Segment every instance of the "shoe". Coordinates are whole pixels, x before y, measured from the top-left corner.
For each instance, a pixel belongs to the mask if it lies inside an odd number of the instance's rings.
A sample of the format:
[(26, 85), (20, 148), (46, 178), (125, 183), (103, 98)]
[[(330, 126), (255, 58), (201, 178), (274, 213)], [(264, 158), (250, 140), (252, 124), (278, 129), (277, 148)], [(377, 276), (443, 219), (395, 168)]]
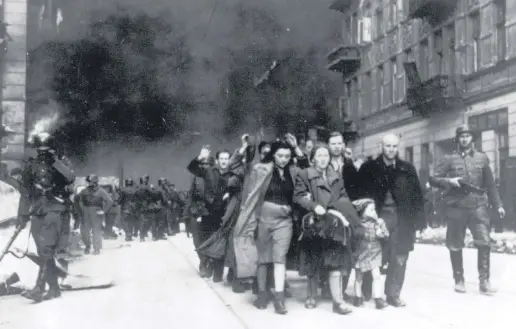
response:
[(258, 295), (257, 299), (253, 302), (253, 305), (258, 309), (266, 309), (270, 301), (269, 294), (266, 292), (259, 292)]
[(93, 255), (99, 255), (100, 254), (100, 250), (97, 249), (93, 251)]
[(276, 313), (282, 315), (286, 315), (288, 312), (285, 305), (285, 293), (283, 292), (276, 292), (274, 295), (274, 308)]
[(90, 253), (91, 248), (90, 246), (86, 246), (84, 250), (84, 254), (87, 255), (91, 254)]
[(454, 288), (455, 292), (460, 293), (466, 293), (466, 291), (465, 282), (462, 280), (458, 280), (460, 281), (456, 281), (455, 284)]
[(489, 281), (487, 280), (483, 280), (485, 281), (481, 281), (479, 287), (480, 293), (486, 295), (491, 296), (495, 294), (496, 294), (497, 290), (491, 287), (491, 285)]
[(392, 306), (397, 308), (401, 308), (406, 306), (406, 303), (403, 301), (398, 297), (387, 297), (387, 303)]
[(317, 307), (317, 305), (316, 300), (312, 297), (307, 297), (304, 304), (306, 309), (313, 309)]
[(334, 301), (333, 306), (333, 313), (339, 314), (342, 315), (347, 315), (351, 313), (352, 313), (352, 309), (348, 307), (345, 303), (335, 303)]
[(384, 299), (380, 298), (375, 298), (374, 301), (375, 301), (375, 305), (376, 309), (380, 310), (385, 308), (389, 306), (388, 305), (386, 301)]
[(241, 282), (243, 281), (237, 279), (233, 280), (231, 284), (232, 287), (232, 291), (235, 293), (245, 293), (247, 289), (246, 290), (246, 286)]
[(364, 301), (363, 297), (354, 297), (353, 304), (356, 307), (363, 307), (364, 305)]

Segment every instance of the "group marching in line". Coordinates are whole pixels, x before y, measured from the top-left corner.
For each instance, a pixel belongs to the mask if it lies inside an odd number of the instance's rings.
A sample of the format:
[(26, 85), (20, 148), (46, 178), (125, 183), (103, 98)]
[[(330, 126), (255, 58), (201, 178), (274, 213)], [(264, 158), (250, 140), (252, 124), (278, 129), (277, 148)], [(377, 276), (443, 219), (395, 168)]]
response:
[[(227, 150), (218, 151), (213, 159), (209, 147), (202, 147), (198, 157), (191, 161), (187, 168), (194, 177), (183, 214), (189, 231), (193, 232), (194, 244), (200, 260), (199, 273), (202, 278), (212, 278), (213, 282), (223, 282), (224, 267), (229, 267), (227, 278), (236, 294), (251, 290), (257, 295), (253, 306), (264, 310), (272, 300), (276, 314), (287, 314), (286, 297), (291, 296), (286, 278), (286, 270), (295, 270), (307, 278), (305, 308), (312, 309), (318, 306), (319, 294), (332, 300), (334, 313), (345, 315), (353, 312), (349, 304), (359, 307), (372, 298), (377, 309), (383, 309), (388, 306), (403, 307), (407, 304), (400, 299), (409, 255), (414, 248), (416, 233), (427, 228), (424, 207), (423, 189), (414, 165), (398, 157), (399, 136), (388, 134), (383, 137), (381, 154), (361, 164), (352, 160), (341, 133), (332, 132), (326, 142), (308, 141), (304, 150), (299, 146), (296, 138), (290, 134), (271, 142), (260, 142), (256, 151), (247, 134), (243, 136), (241, 147), (233, 153)], [(431, 186), (445, 189), (444, 199), (447, 228), (446, 244), (449, 250), (456, 293), (466, 293), (462, 254), (466, 231), (471, 230), (478, 252), (479, 291), (489, 296), (495, 293), (490, 283), (490, 219), (486, 210), (490, 202), (503, 218), (505, 214), (486, 155), (474, 148), (475, 133), (465, 124), (456, 129), (457, 150), (442, 159), (428, 182)], [(352, 269), (355, 273), (354, 296), (348, 296), (347, 290)], [(382, 275), (386, 276), (382, 292)], [(259, 160), (253, 159), (257, 152)]]
[[(351, 304), (358, 308), (372, 298), (377, 309), (406, 306), (401, 297), (409, 254), (415, 248), (416, 232), (426, 229), (423, 189), (414, 165), (398, 157), (399, 136), (386, 134), (381, 141), (381, 154), (362, 163), (353, 160), (340, 132), (332, 132), (326, 141), (306, 141), (301, 148), (295, 136), (288, 134), (271, 142), (261, 141), (256, 148), (249, 135), (242, 136), (241, 147), (234, 152), (222, 149), (213, 156), (208, 145), (186, 166), (193, 178), (187, 198), (183, 198), (166, 178), (160, 178), (157, 186), (153, 186), (148, 175), (142, 176), (137, 184), (128, 177), (119, 191), (106, 191), (99, 184), (98, 175), (87, 176), (88, 186), (73, 196), (74, 173), (69, 163), (48, 133), (33, 140), (38, 154), (29, 160), (22, 170), (11, 175), (12, 184), (17, 184), (21, 192), (19, 228), (31, 221), (31, 231), (41, 260), (35, 287), (21, 295), (38, 302), (60, 297), (58, 278), (66, 264), (64, 258), (69, 239), (72, 213), (80, 230), (86, 253), (100, 254), (103, 235), (109, 237), (113, 223), (106, 216), (116, 202), (121, 206), (121, 221), (127, 242), (137, 236), (144, 242), (150, 232), (154, 241), (178, 234), (181, 217), (192, 239), (200, 260), (199, 275), (217, 282), (223, 282), (224, 269), (228, 266), (227, 279), (236, 294), (251, 290), (256, 296), (254, 307), (265, 310), (271, 301), (277, 314), (287, 314), (286, 298), (291, 295), (286, 277), (287, 270), (294, 270), (307, 278), (305, 308), (316, 309), (321, 298), (332, 298), (332, 312), (343, 315), (352, 313)], [(495, 184), (488, 157), (474, 147), (475, 133), (464, 124), (456, 129), (457, 151), (442, 158), (428, 182), (433, 187), (444, 189), (444, 212), (447, 219), (446, 245), (449, 249), (455, 292), (466, 293), (462, 254), (466, 230), (471, 230), (478, 253), (479, 291), (487, 296), (496, 293), (490, 284), (490, 219), (486, 208), (491, 203), (503, 218), (505, 213)], [(352, 270), (355, 278), (353, 296), (346, 294)], [(386, 282), (382, 290), (382, 274)]]

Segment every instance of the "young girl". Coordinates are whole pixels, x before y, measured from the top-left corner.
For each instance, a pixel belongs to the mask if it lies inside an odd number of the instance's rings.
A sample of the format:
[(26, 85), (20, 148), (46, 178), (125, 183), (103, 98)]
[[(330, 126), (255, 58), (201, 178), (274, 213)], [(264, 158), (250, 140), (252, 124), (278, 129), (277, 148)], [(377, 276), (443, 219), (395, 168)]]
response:
[(386, 307), (387, 303), (382, 297), (381, 274), (380, 269), (382, 265), (382, 251), (381, 240), (386, 238), (390, 235), (383, 219), (379, 218), (376, 212), (374, 200), (370, 199), (360, 199), (353, 202), (354, 205), (360, 217), (364, 231), (364, 235), (359, 240), (357, 252), (357, 258), (355, 266), (355, 298), (354, 305), (357, 307), (363, 306), (362, 289), (362, 283), (363, 273), (371, 271), (373, 279), (373, 296), (377, 309), (382, 309)]

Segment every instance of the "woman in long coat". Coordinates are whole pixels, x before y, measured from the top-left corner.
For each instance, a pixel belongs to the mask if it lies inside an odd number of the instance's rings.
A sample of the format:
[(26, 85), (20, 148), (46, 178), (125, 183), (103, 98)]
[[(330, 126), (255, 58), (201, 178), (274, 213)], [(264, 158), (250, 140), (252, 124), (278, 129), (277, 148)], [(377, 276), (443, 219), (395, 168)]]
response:
[(342, 176), (333, 170), (329, 170), (330, 154), (328, 147), (322, 144), (314, 147), (311, 156), (313, 166), (301, 171), (296, 179), (294, 198), (294, 203), (298, 205), (309, 214), (303, 218), (303, 236), (301, 240), (300, 263), (300, 275), (307, 275), (309, 279), (308, 290), (308, 297), (305, 303), (305, 308), (316, 308), (315, 298), (317, 294), (319, 270), (329, 270), (329, 282), (333, 303), (333, 312), (343, 315), (351, 313), (351, 309), (344, 303), (342, 293), (342, 274), (347, 275), (346, 271), (350, 268), (353, 261), (351, 242), (351, 234), (359, 231), (360, 220), (347, 195)]
[[(273, 263), (275, 284), (274, 305), (276, 312), (280, 314), (286, 314), (284, 287), (285, 283), (286, 264), (286, 257), (292, 236), (293, 219), (292, 210), (292, 200), (296, 173), (296, 169), (292, 164), (292, 145), (296, 141), (291, 139), (290, 143), (279, 141), (272, 143), (270, 151), (263, 162), (254, 166), (245, 188), (241, 210), (234, 232), (234, 242), (237, 265), (237, 276), (241, 278), (257, 276), (258, 286), (258, 297), (254, 304), (258, 309), (265, 309), (269, 301), (269, 294), (267, 290), (267, 265)], [(303, 153), (296, 149), (296, 153)]]

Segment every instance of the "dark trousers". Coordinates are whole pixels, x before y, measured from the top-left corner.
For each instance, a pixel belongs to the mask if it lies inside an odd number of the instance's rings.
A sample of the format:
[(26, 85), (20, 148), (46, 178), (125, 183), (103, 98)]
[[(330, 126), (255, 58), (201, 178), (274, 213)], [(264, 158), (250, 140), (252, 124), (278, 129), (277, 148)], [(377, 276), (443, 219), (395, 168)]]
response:
[(140, 224), (140, 238), (146, 238), (149, 230), (151, 228), (151, 232), (154, 239), (162, 238), (164, 231), (164, 226), (161, 214), (157, 212), (146, 212), (142, 214)]
[[(413, 234), (405, 229), (404, 228), (400, 234), (400, 227), (398, 226), (397, 215), (390, 213), (381, 213), (380, 215), (386, 222), (390, 235), (389, 239), (382, 244), (382, 265), (388, 264), (384, 291), (387, 298), (399, 298), (405, 279), (406, 268), (409, 255), (409, 248), (404, 247), (402, 241), (407, 238), (401, 235)], [(365, 274), (363, 280), (363, 289), (364, 296), (371, 296), (370, 292), (372, 291), (372, 277), (370, 273)]]
[(133, 213), (125, 212), (123, 214), (123, 222), (125, 233), (127, 238), (132, 238), (132, 237), (137, 235), (139, 223), (138, 216)]

